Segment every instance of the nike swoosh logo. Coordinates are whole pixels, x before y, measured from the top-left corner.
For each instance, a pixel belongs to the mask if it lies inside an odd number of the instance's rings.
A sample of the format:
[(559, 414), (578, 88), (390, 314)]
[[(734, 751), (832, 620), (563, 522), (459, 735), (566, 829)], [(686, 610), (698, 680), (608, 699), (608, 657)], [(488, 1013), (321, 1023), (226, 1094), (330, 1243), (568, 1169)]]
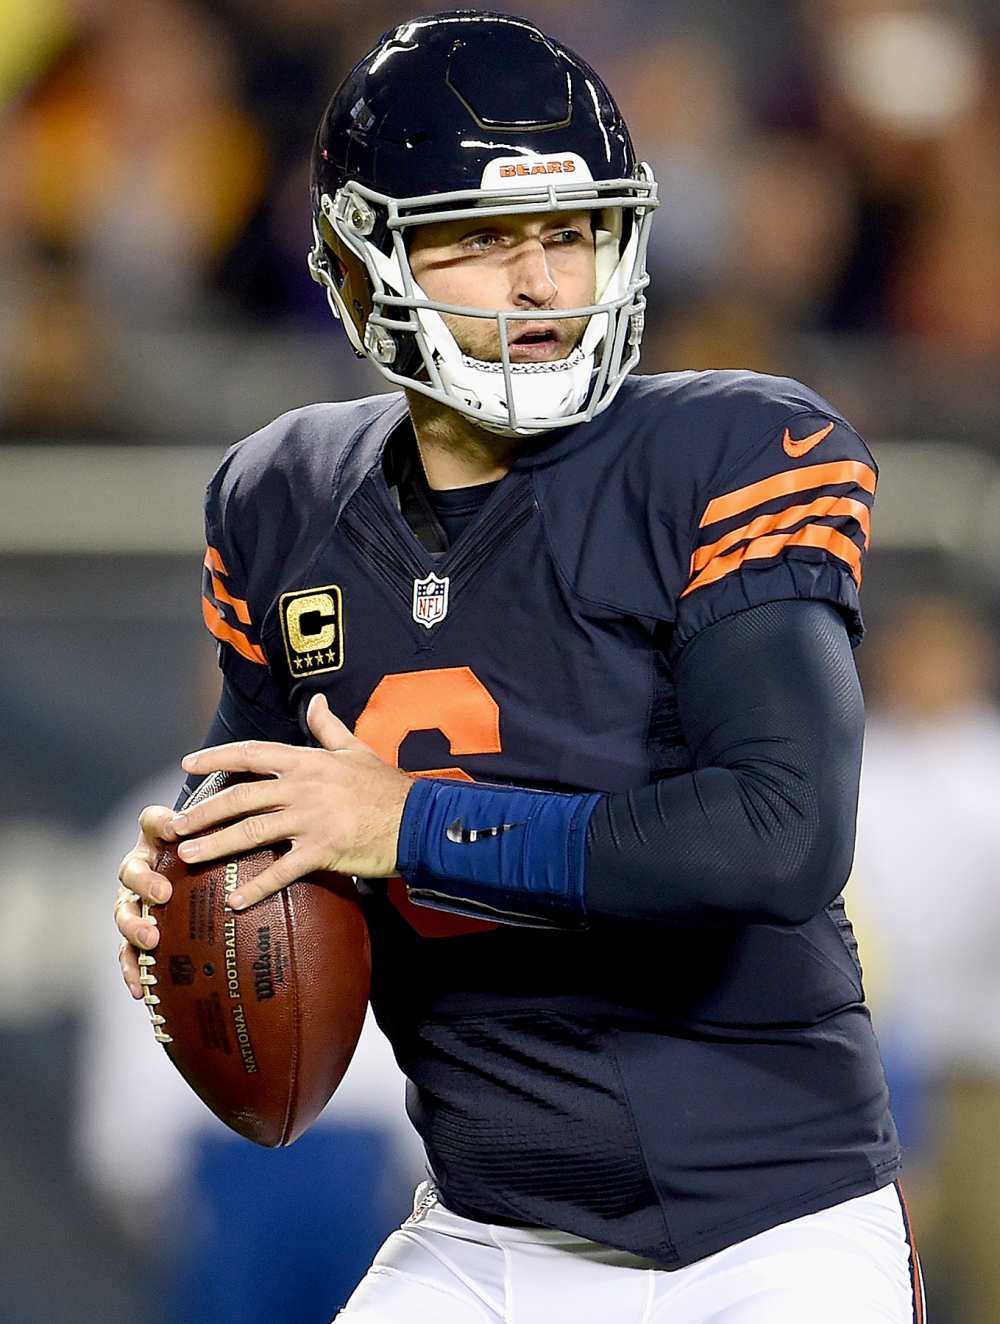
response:
[(459, 817), (446, 827), (446, 836), (449, 841), (455, 844), (469, 844), (497, 837), (505, 832), (524, 826), (524, 822), (514, 823), (505, 823), (483, 828), (465, 828), (463, 820)]
[(794, 458), (801, 458), (826, 438), (835, 426), (832, 422), (825, 427), (799, 440), (792, 439), (788, 428), (785, 429), (783, 439), (783, 448), (788, 455)]

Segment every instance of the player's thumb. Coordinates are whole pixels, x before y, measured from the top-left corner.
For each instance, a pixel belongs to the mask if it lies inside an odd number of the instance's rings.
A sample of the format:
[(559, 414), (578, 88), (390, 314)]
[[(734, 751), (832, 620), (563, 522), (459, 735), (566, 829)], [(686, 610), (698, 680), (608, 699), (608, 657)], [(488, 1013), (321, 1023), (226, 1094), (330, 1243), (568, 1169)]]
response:
[(331, 751), (342, 749), (354, 743), (354, 738), (349, 729), (331, 710), (324, 695), (317, 693), (312, 696), (307, 707), (306, 717), (309, 730), (323, 748)]

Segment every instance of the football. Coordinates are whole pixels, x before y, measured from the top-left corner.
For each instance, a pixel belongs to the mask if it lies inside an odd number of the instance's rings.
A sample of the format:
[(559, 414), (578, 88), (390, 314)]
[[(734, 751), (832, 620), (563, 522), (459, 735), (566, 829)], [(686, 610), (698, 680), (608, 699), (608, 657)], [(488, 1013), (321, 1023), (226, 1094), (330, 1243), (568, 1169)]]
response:
[[(272, 846), (192, 868), (167, 847), (155, 867), (169, 879), (174, 891), (167, 904), (142, 908), (159, 922), (160, 940), (154, 951), (139, 956), (145, 999), (156, 1037), (186, 1082), (221, 1120), (248, 1139), (270, 1148), (290, 1144), (312, 1124), (339, 1084), (354, 1052), (366, 1012), (370, 981), (370, 953), (367, 928), (352, 880), (332, 872), (309, 876), (239, 913), (228, 908), (227, 896), (268, 867), (283, 851)], [(246, 777), (218, 772), (201, 784), (188, 804), (196, 803)]]

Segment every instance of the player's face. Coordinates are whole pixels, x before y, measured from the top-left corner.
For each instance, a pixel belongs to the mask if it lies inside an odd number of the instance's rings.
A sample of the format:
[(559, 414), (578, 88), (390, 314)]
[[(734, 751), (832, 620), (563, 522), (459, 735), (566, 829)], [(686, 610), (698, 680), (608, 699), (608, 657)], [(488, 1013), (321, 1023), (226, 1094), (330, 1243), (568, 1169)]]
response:
[[(409, 251), (412, 274), (428, 297), (436, 301), (487, 310), (538, 311), (538, 319), (509, 322), (511, 362), (542, 362), (566, 358), (582, 337), (588, 318), (546, 319), (547, 311), (585, 306), (594, 302), (596, 273), (594, 236), (590, 212), (580, 211), (472, 219), (421, 226), (415, 232)], [(443, 318), (463, 352), (483, 361), (500, 361), (499, 329), (494, 321), (444, 314)]]

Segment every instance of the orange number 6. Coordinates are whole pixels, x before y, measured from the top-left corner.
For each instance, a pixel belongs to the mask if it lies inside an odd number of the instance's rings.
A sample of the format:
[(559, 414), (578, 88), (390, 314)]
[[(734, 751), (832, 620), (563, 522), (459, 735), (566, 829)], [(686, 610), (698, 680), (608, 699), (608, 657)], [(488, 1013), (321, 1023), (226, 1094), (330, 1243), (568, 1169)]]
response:
[[(451, 755), (501, 753), (499, 707), (491, 694), (469, 667), (458, 667), (386, 675), (375, 688), (355, 725), (355, 735), (388, 762), (399, 767), (399, 750), (407, 735), (418, 730), (438, 730), (447, 738)], [(485, 931), (497, 927), (494, 923), (472, 919), (413, 905), (408, 899), (403, 881), (398, 876), (389, 881), (389, 898), (407, 921), (423, 937), (446, 937)], [(473, 780), (459, 767), (421, 771), (420, 776)]]

